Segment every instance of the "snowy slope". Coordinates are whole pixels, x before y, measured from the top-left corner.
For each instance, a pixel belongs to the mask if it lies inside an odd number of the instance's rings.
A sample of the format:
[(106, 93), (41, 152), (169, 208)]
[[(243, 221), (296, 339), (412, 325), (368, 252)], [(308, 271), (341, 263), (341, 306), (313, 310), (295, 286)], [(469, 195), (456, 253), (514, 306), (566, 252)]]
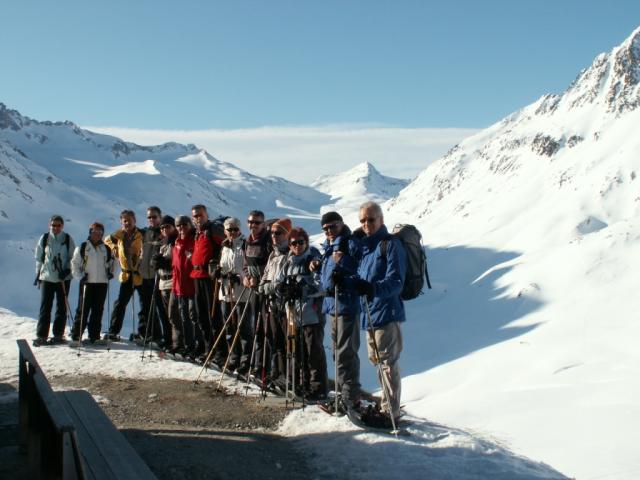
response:
[(370, 162), (364, 162), (346, 171), (331, 175), (323, 175), (312, 182), (311, 187), (327, 194), (331, 197), (331, 203), (322, 206), (321, 212), (333, 210), (341, 212), (344, 216), (356, 210), (359, 205), (367, 201), (374, 201), (381, 203), (395, 196), (409, 183), (407, 180), (384, 176)]
[(430, 247), (434, 291), (408, 306), (411, 321), (406, 324), (406, 365), (403, 398), (410, 412), (425, 414), (435, 420), (494, 434), (534, 458), (542, 458), (567, 475), (583, 478), (639, 478), (640, 462), (637, 446), (640, 442), (640, 350), (636, 345), (640, 334), (637, 264), (640, 260), (640, 70), (640, 28), (621, 45), (595, 59), (562, 95), (549, 95), (466, 140), (421, 173), (408, 187), (386, 205), (388, 219), (417, 223)]
[(211, 216), (222, 214), (243, 218), (250, 209), (260, 208), (269, 216), (290, 216), (296, 224), (308, 228), (317, 224), (318, 206), (329, 200), (328, 196), (309, 187), (298, 185), (278, 177), (261, 178), (219, 160), (193, 145), (167, 144), (147, 147), (124, 142), (116, 138), (81, 129), (71, 122), (38, 122), (0, 104), (0, 255), (0, 265), (15, 273), (17, 281), (0, 292), (0, 305), (10, 306), (21, 312), (34, 314), (33, 291), (29, 288), (33, 267), (33, 250), (37, 237), (46, 230), (48, 217), (54, 213), (64, 214), (67, 230), (78, 243), (85, 238), (88, 225), (97, 220), (103, 222), (108, 230), (117, 229), (119, 212), (126, 208), (137, 211), (139, 227), (147, 224), (143, 214), (147, 206), (156, 204), (171, 215), (188, 214), (193, 203), (202, 203), (208, 206)]

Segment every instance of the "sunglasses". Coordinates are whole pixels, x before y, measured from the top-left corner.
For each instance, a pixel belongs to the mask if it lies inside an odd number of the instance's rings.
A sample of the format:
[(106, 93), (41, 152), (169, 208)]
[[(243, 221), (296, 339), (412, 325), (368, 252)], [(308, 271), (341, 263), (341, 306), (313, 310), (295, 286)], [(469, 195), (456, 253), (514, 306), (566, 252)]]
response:
[(161, 230), (170, 228), (173, 226), (169, 224), (163, 224), (165, 225), (161, 225), (160, 228)]
[(249, 225), (259, 225), (263, 223), (263, 221), (253, 220), (249, 220), (247, 221)]
[(379, 217), (366, 217), (361, 219), (358, 221), (362, 224), (367, 223), (375, 223), (376, 221)]
[(335, 230), (338, 228), (339, 224), (340, 223), (333, 223), (323, 226), (322, 229), (323, 231), (327, 232), (331, 230)]
[(229, 232), (237, 232), (241, 229), (235, 227), (232, 227), (224, 229)]
[(59, 223), (53, 223), (52, 222), (51, 227), (56, 228), (61, 228), (63, 225)]
[(277, 231), (272, 231), (269, 233), (273, 236), (280, 236), (284, 234), (285, 232), (279, 230)]
[(290, 246), (301, 246), (305, 244), (306, 244), (306, 240), (295, 240), (290, 242)]

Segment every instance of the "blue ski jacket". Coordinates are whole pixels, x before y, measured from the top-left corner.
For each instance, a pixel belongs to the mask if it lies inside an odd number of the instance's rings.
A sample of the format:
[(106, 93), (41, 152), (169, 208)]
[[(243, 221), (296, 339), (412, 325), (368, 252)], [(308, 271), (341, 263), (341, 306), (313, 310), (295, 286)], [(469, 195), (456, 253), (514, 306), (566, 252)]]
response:
[[(374, 295), (372, 301), (368, 303), (374, 330), (392, 322), (405, 322), (405, 311), (403, 302), (400, 297), (406, 273), (406, 253), (400, 240), (389, 234), (387, 228), (383, 225), (373, 236), (361, 238), (362, 256), (358, 269), (358, 277), (372, 283), (374, 290)], [(363, 330), (368, 327), (367, 313), (363, 303), (361, 317)], [(383, 239), (387, 242), (386, 255), (382, 254), (381, 247)], [(361, 302), (367, 301), (366, 297), (362, 297)]]
[[(323, 244), (324, 254), (321, 269), (321, 287), (325, 291), (325, 295), (322, 306), (322, 312), (329, 315), (335, 315), (335, 285), (333, 279), (333, 271), (340, 271), (344, 277), (352, 277), (356, 275), (361, 254), (360, 241), (351, 235), (346, 225), (342, 234), (335, 239), (334, 243), (330, 244), (328, 238)], [(345, 282), (338, 290), (338, 315), (353, 315), (360, 313), (360, 303), (358, 294), (350, 283)], [(343, 255), (337, 264), (332, 257), (333, 253), (341, 250)]]

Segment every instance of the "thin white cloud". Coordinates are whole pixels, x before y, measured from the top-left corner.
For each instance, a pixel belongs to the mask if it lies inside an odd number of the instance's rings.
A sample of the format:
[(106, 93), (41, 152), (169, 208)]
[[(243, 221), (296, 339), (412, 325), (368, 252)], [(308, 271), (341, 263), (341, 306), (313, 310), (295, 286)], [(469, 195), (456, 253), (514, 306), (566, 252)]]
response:
[(440, 157), (449, 149), (466, 137), (476, 133), (476, 129), (450, 128), (400, 128), (371, 126), (330, 125), (326, 126), (270, 126), (258, 128), (227, 130), (152, 130), (115, 127), (84, 127), (94, 132), (112, 135), (142, 145), (155, 145), (167, 142), (192, 143), (206, 150), (218, 159), (229, 162), (260, 176), (276, 175), (304, 184), (309, 184), (319, 176), (344, 171), (364, 161), (369, 161), (384, 174), (401, 178), (413, 178), (430, 163)]

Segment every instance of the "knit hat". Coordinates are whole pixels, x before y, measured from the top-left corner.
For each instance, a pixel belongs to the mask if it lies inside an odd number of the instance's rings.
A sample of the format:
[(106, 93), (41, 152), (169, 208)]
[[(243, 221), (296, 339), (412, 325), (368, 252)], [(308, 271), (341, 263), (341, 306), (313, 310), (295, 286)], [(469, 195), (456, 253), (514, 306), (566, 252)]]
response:
[(287, 234), (291, 231), (292, 225), (292, 221), (288, 218), (282, 218), (273, 223), (271, 228), (273, 229), (275, 227), (279, 228), (285, 232)]
[(329, 223), (338, 221), (342, 222), (344, 220), (343, 219), (338, 213), (334, 211), (330, 211), (322, 215), (321, 220), (321, 226), (325, 225)]
[(190, 218), (190, 217), (183, 215), (178, 215), (175, 220), (175, 224), (176, 226), (181, 225), (187, 225), (192, 226), (192, 222)]
[(160, 226), (167, 225), (174, 225), (175, 222), (173, 217), (169, 216), (170, 215), (167, 215), (163, 216), (161, 221)]

